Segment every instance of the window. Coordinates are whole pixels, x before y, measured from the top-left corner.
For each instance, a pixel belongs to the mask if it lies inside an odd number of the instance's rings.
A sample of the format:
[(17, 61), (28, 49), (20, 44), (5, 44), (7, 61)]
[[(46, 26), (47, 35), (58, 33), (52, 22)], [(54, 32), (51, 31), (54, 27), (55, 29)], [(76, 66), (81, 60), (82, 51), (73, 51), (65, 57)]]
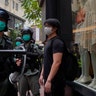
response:
[(22, 29), (23, 25), (23, 22), (19, 19), (15, 18), (15, 26), (14, 24), (15, 29)]
[(95, 2), (96, 0), (77, 0), (79, 2), (76, 2), (76, 0), (73, 0), (75, 3), (74, 2), (74, 7), (72, 9), (73, 16), (72, 17), (74, 22), (73, 23), (73, 27), (74, 25), (73, 29), (74, 37), (74, 41), (77, 43), (81, 46), (82, 46), (82, 50), (84, 48), (88, 49), (88, 51), (92, 51), (92, 45), (96, 43), (96, 2)]
[(16, 3), (16, 9), (18, 12), (18, 3)]
[(5, 0), (5, 5), (8, 6), (9, 2), (8, 1), (10, 0)]
[(15, 2), (13, 0), (13, 10), (14, 8)]

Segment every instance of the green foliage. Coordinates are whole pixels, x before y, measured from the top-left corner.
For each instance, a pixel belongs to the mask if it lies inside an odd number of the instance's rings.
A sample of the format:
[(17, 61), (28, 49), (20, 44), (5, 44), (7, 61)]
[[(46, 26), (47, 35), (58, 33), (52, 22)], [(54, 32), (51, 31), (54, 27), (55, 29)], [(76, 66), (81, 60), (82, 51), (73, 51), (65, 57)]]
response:
[(10, 27), (9, 31), (10, 29), (10, 36), (12, 40), (13, 43), (13, 47), (15, 47), (15, 41), (16, 37), (20, 35), (18, 32), (18, 30), (12, 29)]
[(21, 3), (22, 3), (22, 7), (24, 10), (24, 17), (28, 19), (30, 21), (28, 22), (33, 22), (33, 24), (38, 26), (39, 25), (40, 27), (41, 23), (41, 10), (37, 1), (38, 0), (22, 0)]

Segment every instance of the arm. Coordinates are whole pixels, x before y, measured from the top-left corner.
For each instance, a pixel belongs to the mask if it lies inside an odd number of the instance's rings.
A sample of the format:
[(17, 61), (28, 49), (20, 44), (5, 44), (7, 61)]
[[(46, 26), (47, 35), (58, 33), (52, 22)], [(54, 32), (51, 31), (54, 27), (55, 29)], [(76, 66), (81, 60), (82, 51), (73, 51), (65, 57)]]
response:
[(62, 59), (62, 55), (64, 54), (60, 53), (56, 53), (54, 54), (53, 55), (53, 63), (49, 74), (47, 80), (45, 84), (45, 89), (44, 87), (45, 92), (49, 93), (50, 91), (51, 93), (51, 82), (53, 78), (54, 78), (56, 74), (59, 69)]
[(44, 69), (44, 65), (42, 65), (42, 69), (40, 74), (39, 83), (40, 85), (44, 85), (43, 78)]
[(56, 53), (54, 54), (53, 55), (53, 62), (49, 75), (47, 79), (47, 82), (51, 82), (54, 77), (56, 74), (60, 66), (62, 59), (62, 57), (63, 53)]
[(42, 68), (40, 76), (41, 74), (43, 77), (44, 69), (44, 65), (42, 65)]

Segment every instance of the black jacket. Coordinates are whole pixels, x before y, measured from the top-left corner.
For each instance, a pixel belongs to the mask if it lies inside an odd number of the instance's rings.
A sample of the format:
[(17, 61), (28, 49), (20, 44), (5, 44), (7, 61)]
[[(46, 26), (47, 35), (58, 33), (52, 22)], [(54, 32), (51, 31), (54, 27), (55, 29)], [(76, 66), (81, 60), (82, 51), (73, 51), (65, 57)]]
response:
[[(6, 79), (7, 78), (8, 78), (10, 73), (14, 71), (12, 70), (16, 70), (15, 69), (16, 63), (15, 65), (14, 60), (12, 54), (6, 54), (2, 53), (4, 54), (0, 53), (0, 82)], [(8, 36), (4, 35), (3, 36), (0, 43), (0, 50), (6, 50), (14, 48), (12, 46), (12, 41)]]
[(26, 64), (25, 71), (26, 73), (27, 69), (31, 69), (31, 71), (34, 71), (34, 69), (39, 69), (41, 63), (40, 58), (40, 56), (41, 54), (39, 49), (38, 46), (35, 46), (37, 45), (32, 42), (30, 42), (28, 46), (24, 48), (27, 50), (27, 55)]

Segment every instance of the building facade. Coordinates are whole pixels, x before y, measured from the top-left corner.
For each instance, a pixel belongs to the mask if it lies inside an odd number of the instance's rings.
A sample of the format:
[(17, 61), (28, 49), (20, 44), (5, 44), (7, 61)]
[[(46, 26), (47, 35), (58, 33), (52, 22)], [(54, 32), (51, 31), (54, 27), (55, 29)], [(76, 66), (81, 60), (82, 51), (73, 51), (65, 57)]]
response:
[(75, 95), (73, 94), (75, 96), (96, 96), (96, 36), (95, 38), (96, 34), (96, 0), (39, 0), (39, 3), (42, 8), (43, 11), (42, 12), (43, 17), (42, 21), (43, 20), (50, 18), (57, 18), (61, 23), (61, 34), (63, 38), (69, 47), (71, 42), (76, 43), (79, 45), (79, 49), (80, 55), (81, 60), (82, 70), (80, 78), (77, 79), (74, 83), (68, 84), (71, 85), (72, 89), (76, 91)]
[(24, 17), (24, 11), (21, 6), (20, 0), (0, 0), (0, 8), (5, 9), (7, 12), (8, 10), (8, 12), (10, 16), (11, 21), (10, 19), (9, 22), (9, 27), (13, 29), (21, 29), (23, 26), (25, 21), (23, 15)]

